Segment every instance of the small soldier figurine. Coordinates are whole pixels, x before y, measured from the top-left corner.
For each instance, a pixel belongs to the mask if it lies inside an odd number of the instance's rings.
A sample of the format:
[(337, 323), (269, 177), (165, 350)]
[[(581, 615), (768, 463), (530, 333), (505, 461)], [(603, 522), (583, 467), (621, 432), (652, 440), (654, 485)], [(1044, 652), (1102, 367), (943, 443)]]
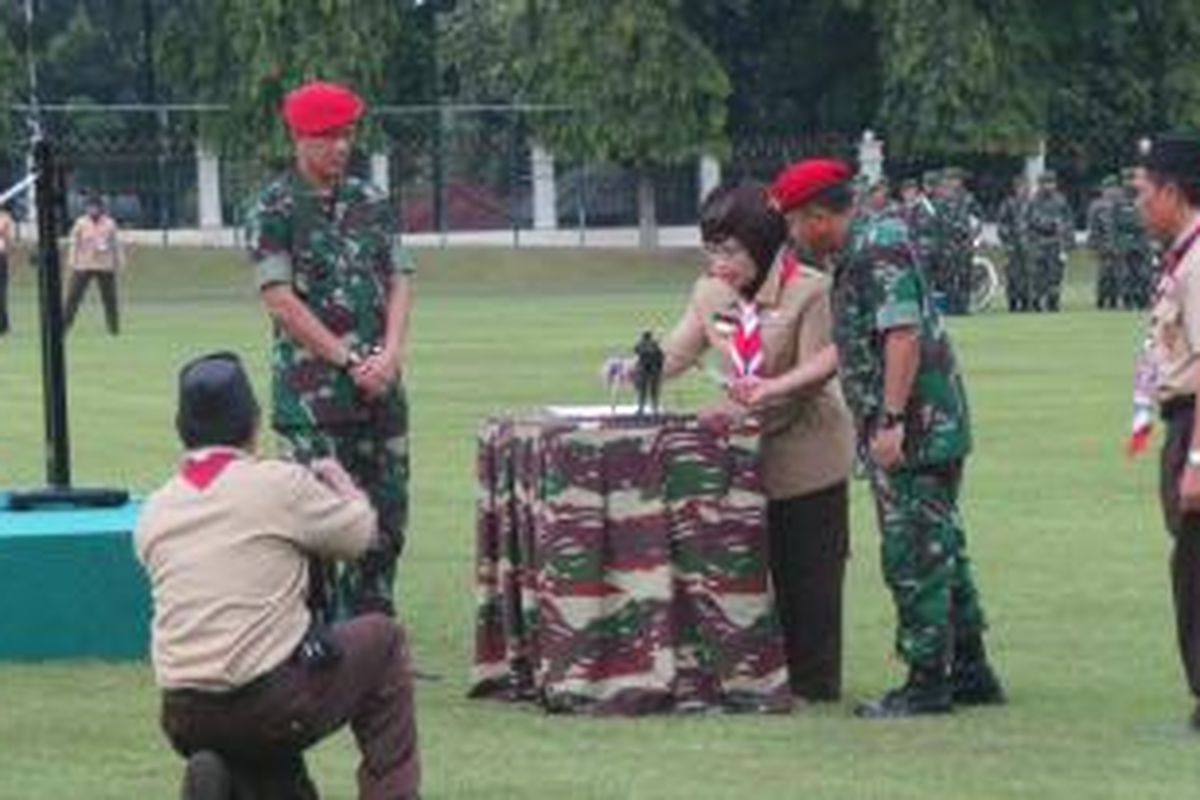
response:
[(644, 331), (634, 350), (636, 360), (632, 377), (632, 381), (637, 392), (638, 402), (638, 416), (644, 415), (648, 399), (654, 415), (659, 412), (659, 395), (665, 358), (663, 352), (650, 331)]

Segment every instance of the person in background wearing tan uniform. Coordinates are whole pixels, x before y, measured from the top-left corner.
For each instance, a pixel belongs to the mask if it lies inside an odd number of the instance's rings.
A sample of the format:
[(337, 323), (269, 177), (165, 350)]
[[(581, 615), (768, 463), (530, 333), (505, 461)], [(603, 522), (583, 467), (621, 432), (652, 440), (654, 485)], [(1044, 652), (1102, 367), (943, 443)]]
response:
[(90, 196), (87, 202), (85, 214), (77, 219), (70, 234), (68, 262), (71, 270), (63, 321), (64, 330), (69, 330), (88, 284), (93, 280), (98, 283), (109, 333), (114, 336), (119, 333), (119, 313), (116, 284), (116, 273), (124, 264), (124, 253), (118, 237), (117, 223), (105, 212), (103, 203), (98, 196)]
[(9, 271), (15, 247), (15, 224), (6, 206), (0, 204), (0, 335), (8, 334), (10, 327), (8, 308), (8, 301)]
[(1134, 181), (1137, 192), (1137, 205), (1148, 232), (1166, 245), (1161, 274), (1150, 317), (1151, 331), (1148, 354), (1156, 380), (1157, 402), (1167, 430), (1161, 456), (1160, 501), (1166, 525), (1174, 543), (1170, 564), (1175, 608), (1178, 646), (1187, 681), (1195, 704), (1189, 723), (1200, 732), (1200, 426), (1194, 425), (1196, 392), (1200, 385), (1200, 134), (1162, 135), (1147, 143)]
[(309, 468), (290, 462), (258, 459), (254, 454), (260, 409), (238, 358), (221, 352), (190, 361), (180, 372), (177, 429), (187, 450), (177, 474), (146, 500), (134, 536), (134, 548), (150, 579), (153, 603), (152, 658), (156, 680), (163, 691), (161, 726), (174, 748), (188, 759), (183, 795), (186, 800), (230, 800), (247, 797), (317, 798), (302, 751), (349, 723), (363, 758), (357, 775), (362, 800), (396, 800), (418, 796), (419, 770), (408, 647), (403, 629), (383, 614), (367, 614), (330, 626), (314, 625), (308, 605), (310, 556), (346, 560), (361, 556), (375, 535), (375, 513), (366, 497), (334, 459), (318, 461)]
[[(786, 229), (782, 216), (768, 205), (764, 186), (753, 182), (714, 189), (701, 209), (701, 233), (708, 259), (707, 273), (696, 282), (686, 313), (662, 345), (665, 354), (664, 377), (675, 376), (696, 365), (709, 347), (719, 352), (729, 381), (727, 400), (701, 414), (704, 420), (719, 427), (754, 414), (761, 428), (761, 464), (768, 505), (769, 568), (784, 635), (792, 693), (811, 701), (837, 700), (841, 691), (842, 590), (849, 542), (847, 484), (853, 461), (853, 425), (836, 376), (837, 362), (832, 336), (829, 277), (801, 263), (785, 245)], [(761, 367), (742, 377), (733, 366), (731, 343), (743, 311), (753, 308), (761, 329)]]

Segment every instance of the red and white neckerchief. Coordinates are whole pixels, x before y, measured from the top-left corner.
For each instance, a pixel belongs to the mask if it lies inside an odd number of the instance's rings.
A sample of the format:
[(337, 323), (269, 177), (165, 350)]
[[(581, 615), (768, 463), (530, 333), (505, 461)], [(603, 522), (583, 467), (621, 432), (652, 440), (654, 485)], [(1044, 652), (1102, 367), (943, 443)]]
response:
[(1159, 376), (1159, 365), (1154, 351), (1153, 310), (1165, 294), (1174, 288), (1175, 274), (1186, 255), (1200, 236), (1200, 218), (1194, 220), (1190, 231), (1165, 254), (1156, 290), (1145, 325), (1146, 333), (1136, 361), (1133, 382), (1133, 410), (1130, 434), (1126, 444), (1126, 452), (1131, 457), (1142, 453), (1147, 447), (1151, 437), (1157, 404), (1156, 393)]
[[(762, 317), (759, 302), (739, 300), (737, 306), (738, 311), (730, 341), (730, 353), (734, 379), (759, 376), (764, 360), (761, 331)], [(800, 265), (794, 254), (790, 250), (786, 250), (780, 255), (778, 292), (780, 292), (799, 275)]]
[(200, 491), (206, 490), (231, 463), (245, 456), (244, 452), (234, 448), (215, 447), (187, 453), (180, 467), (180, 475), (189, 485)]

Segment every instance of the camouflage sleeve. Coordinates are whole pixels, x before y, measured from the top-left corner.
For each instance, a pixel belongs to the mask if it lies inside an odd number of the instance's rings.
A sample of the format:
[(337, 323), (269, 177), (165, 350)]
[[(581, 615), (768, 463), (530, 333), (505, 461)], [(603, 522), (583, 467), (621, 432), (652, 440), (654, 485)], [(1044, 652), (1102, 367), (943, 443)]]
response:
[(293, 274), (291, 251), (291, 217), (283, 208), (275, 207), (265, 198), (261, 198), (248, 212), (246, 222), (246, 238), (250, 259), (255, 268), (257, 284), (260, 289), (276, 283), (291, 283)]
[(876, 310), (875, 325), (878, 331), (886, 331), (894, 328), (915, 326), (921, 323), (922, 284), (913, 259), (893, 252), (878, 257), (874, 262), (872, 274), (877, 282), (880, 302)]

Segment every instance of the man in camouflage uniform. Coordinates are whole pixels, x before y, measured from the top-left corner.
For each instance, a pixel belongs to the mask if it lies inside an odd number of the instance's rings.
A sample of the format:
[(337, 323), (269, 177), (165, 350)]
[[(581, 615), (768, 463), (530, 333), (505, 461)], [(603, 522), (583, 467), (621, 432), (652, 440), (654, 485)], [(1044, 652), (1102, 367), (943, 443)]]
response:
[(1143, 309), (1149, 305), (1156, 277), (1157, 263), (1152, 242), (1146, 231), (1142, 218), (1136, 207), (1135, 169), (1128, 168), (1122, 171), (1123, 187), (1114, 204), (1113, 237), (1119, 263), (1119, 289), (1122, 305), (1127, 309)]
[(1005, 695), (986, 657), (983, 640), (984, 616), (965, 549), (965, 537), (957, 506), (965, 458), (970, 451), (971, 437), (966, 398), (950, 342), (932, 300), (925, 276), (917, 264), (905, 222), (895, 215), (855, 220), (847, 184), (851, 171), (843, 162), (819, 159), (795, 163), (779, 174), (771, 189), (775, 203), (786, 213), (792, 239), (834, 270), (835, 335), (844, 390), (856, 423), (860, 456), (869, 474), (881, 528), (883, 571), (899, 612), (895, 649), (911, 670), (906, 684), (856, 709), (861, 717), (890, 717), (951, 711), (955, 704), (1004, 703)]
[(1057, 312), (1060, 306), (1067, 254), (1074, 246), (1074, 226), (1072, 212), (1064, 196), (1058, 190), (1055, 172), (1047, 170), (1039, 178), (1039, 186), (1027, 209), (1027, 215), (1032, 261), (1033, 295), (1033, 310)]
[(360, 98), (337, 84), (309, 83), (286, 96), (283, 112), (295, 145), (295, 166), (266, 186), (248, 216), (248, 243), (264, 304), (274, 323), (272, 421), (287, 455), (302, 462), (330, 456), (337, 458), (371, 499), (378, 516), (379, 535), (373, 548), (334, 579), (326, 567), (316, 571), (314, 606), (327, 617), (342, 618), (372, 611), (392, 612), (396, 563), (403, 547), (408, 503), (407, 405), (401, 381), (410, 306), (411, 259), (395, 245), (396, 220), (384, 193), (346, 173), (355, 124), (365, 108)]
[(954, 314), (965, 314), (969, 312), (971, 281), (971, 266), (974, 253), (974, 241), (980, 215), (977, 203), (964, 184), (965, 171), (952, 167), (943, 171), (941, 213), (944, 230), (944, 284), (947, 312)]
[(1101, 183), (1101, 193), (1090, 204), (1087, 211), (1087, 243), (1095, 256), (1097, 264), (1096, 308), (1118, 308), (1123, 268), (1116, 242), (1115, 218), (1119, 189), (1117, 176), (1106, 176)]
[(1013, 181), (1013, 192), (1003, 201), (999, 209), (997, 219), (998, 235), (1006, 255), (1006, 290), (1010, 312), (1026, 311), (1031, 307), (1032, 297), (1027, 224), (1027, 208), (1029, 201), (1028, 181), (1022, 176), (1017, 176)]
[(913, 243), (918, 252), (919, 260), (926, 273), (927, 280), (936, 285), (941, 276), (941, 265), (943, 261), (943, 226), (940, 213), (940, 201), (936, 195), (939, 190), (940, 172), (928, 171), (924, 175), (920, 185), (914, 184), (914, 190), (909, 195), (903, 206), (902, 214), (912, 234)]

